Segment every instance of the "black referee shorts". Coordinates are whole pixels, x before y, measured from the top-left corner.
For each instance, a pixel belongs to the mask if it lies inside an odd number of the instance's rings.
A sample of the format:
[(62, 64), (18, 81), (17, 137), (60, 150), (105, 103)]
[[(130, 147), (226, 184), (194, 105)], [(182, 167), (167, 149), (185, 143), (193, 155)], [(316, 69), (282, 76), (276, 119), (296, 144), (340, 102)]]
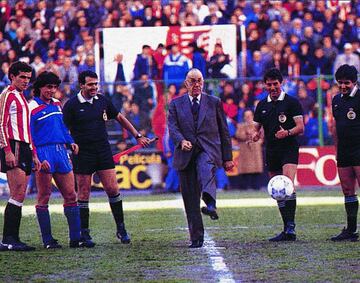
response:
[(349, 147), (349, 148), (338, 147), (337, 150), (337, 167), (347, 167), (360, 166), (360, 148), (353, 148)]
[(288, 164), (298, 164), (299, 154), (299, 148), (297, 147), (291, 147), (290, 149), (286, 150), (275, 150), (267, 149), (266, 152), (266, 164), (268, 171), (273, 172), (277, 172), (282, 170), (283, 165)]
[(85, 174), (90, 175), (97, 171), (111, 169), (115, 168), (113, 157), (109, 142), (103, 143), (94, 143), (87, 145), (79, 145), (79, 151), (78, 155), (72, 155), (73, 163), (73, 169), (74, 173), (79, 174)]
[[(20, 141), (11, 140), (9, 141), (11, 149), (11, 150), (15, 157), (16, 167), (20, 168), (22, 170), (26, 173), (26, 177), (30, 175), (32, 170), (32, 151), (30, 148), (30, 144)], [(13, 168), (8, 167), (6, 164), (6, 160), (5, 153), (4, 149), (0, 149), (0, 162), (1, 172), (5, 173)]]

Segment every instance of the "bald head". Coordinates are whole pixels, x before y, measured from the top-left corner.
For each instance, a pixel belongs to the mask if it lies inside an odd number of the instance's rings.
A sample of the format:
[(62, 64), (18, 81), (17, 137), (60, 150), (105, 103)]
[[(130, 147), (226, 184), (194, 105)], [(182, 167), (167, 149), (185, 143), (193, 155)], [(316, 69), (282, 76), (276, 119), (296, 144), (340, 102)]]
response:
[(189, 95), (195, 97), (196, 97), (201, 94), (203, 87), (203, 83), (204, 83), (202, 74), (199, 69), (194, 68), (188, 71), (185, 82), (185, 85), (186, 87)]

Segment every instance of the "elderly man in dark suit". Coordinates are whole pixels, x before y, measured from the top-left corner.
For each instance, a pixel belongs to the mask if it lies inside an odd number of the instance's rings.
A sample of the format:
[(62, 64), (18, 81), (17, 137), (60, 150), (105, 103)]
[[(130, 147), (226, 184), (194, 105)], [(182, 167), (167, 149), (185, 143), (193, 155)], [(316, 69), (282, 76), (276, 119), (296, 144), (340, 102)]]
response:
[(199, 70), (194, 68), (187, 73), (185, 84), (188, 94), (173, 100), (170, 105), (168, 119), (170, 136), (175, 145), (174, 159), (173, 164), (174, 168), (179, 171), (181, 190), (187, 217), (191, 242), (190, 248), (197, 248), (202, 247), (204, 240), (204, 228), (200, 210), (200, 201), (201, 195), (207, 207), (202, 207), (201, 212), (209, 216), (214, 220), (218, 219), (216, 208), (216, 196), (215, 173), (216, 168), (222, 166), (227, 170), (231, 170), (233, 167), (231, 141), (225, 117), (220, 99), (216, 97), (208, 95), (202, 92), (204, 82), (202, 74)]

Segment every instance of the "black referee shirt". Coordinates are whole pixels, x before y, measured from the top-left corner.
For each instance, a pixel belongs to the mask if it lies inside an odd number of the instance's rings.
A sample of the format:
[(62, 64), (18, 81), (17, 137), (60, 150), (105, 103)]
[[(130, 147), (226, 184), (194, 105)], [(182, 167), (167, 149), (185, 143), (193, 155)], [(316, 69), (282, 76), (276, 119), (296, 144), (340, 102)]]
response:
[(338, 141), (338, 146), (347, 148), (352, 147), (360, 147), (360, 89), (356, 86), (350, 94), (346, 96), (341, 94), (337, 94), (332, 101), (332, 110), (336, 123), (336, 129)]
[(292, 146), (299, 147), (295, 136), (290, 136), (283, 139), (278, 139), (274, 136), (279, 129), (280, 131), (280, 125), (285, 130), (292, 129), (296, 124), (293, 117), (298, 117), (303, 115), (302, 107), (298, 100), (282, 92), (277, 101), (272, 101), (269, 96), (259, 102), (255, 110), (254, 121), (261, 124), (264, 128), (266, 145), (267, 150), (280, 150), (278, 151), (288, 150)]
[(103, 142), (108, 142), (108, 136), (105, 123), (108, 120), (116, 118), (119, 112), (111, 102), (102, 95), (98, 95), (92, 99), (92, 103), (87, 101), (79, 94), (72, 98), (65, 104), (63, 111), (63, 118), (66, 125), (69, 129), (76, 144), (85, 144)]

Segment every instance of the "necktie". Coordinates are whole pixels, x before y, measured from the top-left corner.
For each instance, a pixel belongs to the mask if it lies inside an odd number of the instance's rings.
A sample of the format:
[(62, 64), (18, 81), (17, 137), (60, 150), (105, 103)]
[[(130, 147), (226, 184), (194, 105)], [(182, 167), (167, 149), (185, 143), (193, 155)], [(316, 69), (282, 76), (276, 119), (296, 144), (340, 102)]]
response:
[(192, 113), (195, 121), (197, 121), (198, 117), (199, 109), (199, 103), (197, 98), (195, 97), (192, 102), (193, 102), (192, 107)]

